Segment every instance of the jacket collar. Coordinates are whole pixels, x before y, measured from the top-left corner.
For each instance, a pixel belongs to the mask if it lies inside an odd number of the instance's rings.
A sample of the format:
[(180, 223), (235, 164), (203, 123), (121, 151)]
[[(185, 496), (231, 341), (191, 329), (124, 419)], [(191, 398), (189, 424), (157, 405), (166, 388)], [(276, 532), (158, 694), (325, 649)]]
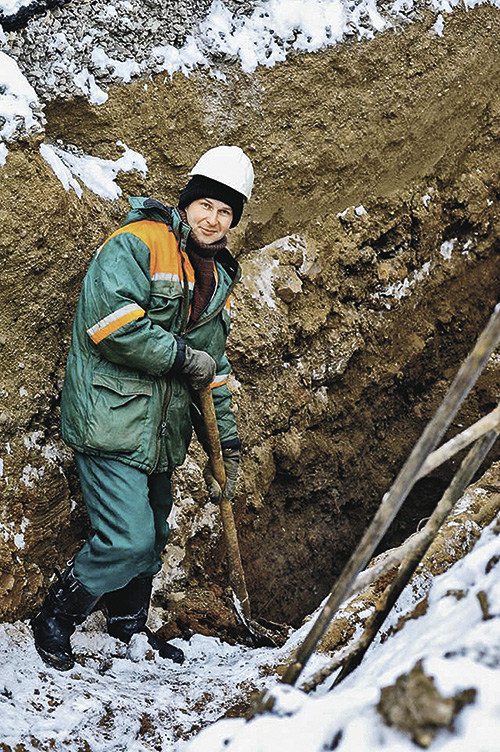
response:
[(164, 205), (159, 201), (153, 198), (135, 197), (129, 197), (129, 205), (134, 209), (138, 209), (146, 212), (149, 214), (156, 214), (160, 220), (167, 223), (171, 228), (176, 236), (176, 238), (182, 242), (184, 248), (191, 229), (187, 223), (183, 222), (181, 217), (177, 208)]
[[(177, 208), (164, 205), (159, 201), (153, 198), (137, 197), (129, 197), (129, 203), (133, 210), (140, 210), (148, 214), (153, 218), (158, 219), (168, 224), (173, 231), (177, 239), (181, 243), (181, 247), (185, 250), (188, 237), (191, 231), (190, 225), (183, 221)], [(238, 281), (241, 275), (241, 271), (238, 263), (226, 248), (216, 253), (215, 260), (222, 265), (233, 281), (233, 283)]]

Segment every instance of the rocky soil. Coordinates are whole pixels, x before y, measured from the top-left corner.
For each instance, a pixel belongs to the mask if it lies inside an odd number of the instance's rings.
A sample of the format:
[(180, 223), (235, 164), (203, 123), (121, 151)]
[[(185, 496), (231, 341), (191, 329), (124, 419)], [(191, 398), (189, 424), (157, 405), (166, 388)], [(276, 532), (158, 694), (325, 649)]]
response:
[[(54, 567), (69, 558), (85, 534), (86, 524), (72, 462), (58, 435), (58, 402), (76, 297), (91, 254), (127, 211), (125, 198), (110, 203), (85, 190), (82, 200), (63, 188), (37, 151), (41, 139), (64, 142), (96, 156), (116, 159), (118, 139), (147, 157), (148, 176), (129, 173), (118, 178), (123, 194), (153, 195), (173, 203), (190, 167), (201, 151), (217, 142), (239, 143), (254, 160), (257, 176), (254, 199), (231, 244), (244, 269), (229, 346), (234, 372), (235, 406), (244, 447), (242, 474), (235, 509), (254, 614), (296, 625), (315, 608), (332, 583), (499, 300), (500, 13), (486, 5), (447, 16), (445, 36), (436, 36), (431, 14), (403, 30), (390, 30), (362, 43), (346, 44), (246, 75), (230, 63), (222, 64), (226, 81), (216, 81), (203, 71), (165, 81), (164, 75), (111, 88), (108, 101), (98, 107), (83, 98), (52, 99), (45, 105), (45, 133), (13, 146), (0, 176), (0, 354), (2, 365), (0, 393), (0, 587), (2, 620), (27, 617), (39, 603)], [(193, 445), (192, 457), (178, 473), (174, 534), (156, 596), (172, 635), (199, 632), (238, 635), (234, 617), (226, 603), (227, 581), (217, 511), (204, 503), (200, 448)], [(397, 544), (427, 516), (456, 468), (455, 461), (417, 484), (383, 546)], [(451, 430), (455, 433), (496, 406), (500, 391), (500, 359), (493, 356)]]
[[(55, 97), (67, 97), (90, 92), (89, 84), (84, 82), (90, 73), (97, 86), (106, 85), (120, 77), (127, 79), (142, 72), (155, 73), (165, 70), (165, 45), (181, 48), (190, 34), (196, 33), (200, 20), (207, 16), (212, 0), (147, 0), (142, 2), (123, 0), (112, 3), (95, 3), (88, 0), (57, 1), (58, 6), (43, 14), (44, 3), (34, 3), (16, 14), (0, 20), (6, 32), (9, 54), (16, 59), (21, 69), (42, 99), (49, 100)], [(251, 14), (256, 4), (255, 0), (228, 0), (224, 3), (230, 13)], [(135, 61), (128, 76), (121, 76), (124, 65), (130, 58)], [(74, 74), (80, 74), (80, 87), (74, 83)]]

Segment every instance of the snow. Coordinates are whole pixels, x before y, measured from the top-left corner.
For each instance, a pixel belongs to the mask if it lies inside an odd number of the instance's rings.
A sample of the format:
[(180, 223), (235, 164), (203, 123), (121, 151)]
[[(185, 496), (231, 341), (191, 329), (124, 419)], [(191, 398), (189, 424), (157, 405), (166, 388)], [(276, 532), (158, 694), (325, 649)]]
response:
[[(122, 61), (111, 58), (102, 47), (94, 46), (90, 60), (107, 74), (125, 83), (136, 76), (148, 74), (153, 63), (156, 71), (163, 70), (170, 76), (179, 71), (186, 76), (201, 66), (206, 66), (217, 80), (225, 78), (212, 61), (217, 55), (230, 56), (237, 60), (245, 73), (252, 73), (259, 66), (270, 67), (285, 60), (292, 51), (314, 51), (333, 45), (354, 34), (359, 39), (369, 39), (379, 32), (399, 24), (401, 19), (411, 23), (417, 3), (413, 0), (396, 0), (390, 5), (379, 6), (375, 0), (263, 0), (249, 16), (231, 13), (221, 0), (214, 0), (207, 15), (200, 23), (196, 35), (189, 35), (181, 49), (167, 44), (153, 47), (147, 60), (140, 63), (132, 59)], [(0, 50), (0, 167), (6, 163), (6, 142), (43, 129), (43, 111), (37, 95), (12, 58)], [(103, 104), (109, 96), (97, 83), (85, 64), (76, 63), (65, 33), (60, 31), (50, 46), (63, 54), (64, 68), (84, 95), (95, 105)], [(443, 14), (448, 14), (461, 5), (471, 8), (486, 2), (500, 8), (500, 0), (429, 0), (435, 15), (434, 33), (443, 36), (445, 23)], [(57, 153), (48, 154), (53, 145), (46, 144), (45, 154), (68, 191), (71, 186), (81, 196), (68, 171), (57, 160)], [(0, 0), (0, 13), (10, 15), (29, 3), (25, 0)], [(114, 4), (107, 4), (102, 11), (103, 17), (111, 19), (119, 13)], [(0, 44), (7, 42), (0, 26)], [(116, 192), (112, 191), (106, 198), (116, 198)]]
[(44, 465), (38, 468), (31, 465), (32, 464), (28, 464), (23, 468), (23, 472), (21, 478), (21, 482), (28, 488), (34, 488), (38, 483), (43, 476), (45, 471)]
[(22, 8), (28, 6), (33, 0), (2, 0), (0, 3), (0, 10), (4, 16), (12, 15), (18, 12)]
[[(314, 51), (339, 41), (347, 31), (348, 12), (347, 5), (339, 0), (318, 0), (306, 3), (301, 0), (271, 0), (258, 6), (248, 18), (233, 16), (221, 1), (217, 0), (213, 3), (210, 13), (200, 27), (202, 50), (231, 55), (239, 58), (243, 71), (247, 73), (253, 72), (259, 65), (270, 67), (286, 59), (288, 52), (292, 49), (304, 51)], [(368, 13), (372, 14), (369, 20), (375, 22), (382, 29), (385, 25), (375, 8), (373, 0), (365, 0), (362, 4)]]
[(124, 83), (128, 83), (134, 75), (140, 75), (140, 67), (134, 60), (129, 60), (122, 62), (113, 59), (108, 56), (102, 47), (97, 47), (93, 50), (91, 58), (93, 63), (102, 69), (110, 67), (114, 76), (121, 79)]
[[(33, 109), (39, 104), (36, 92), (21, 72), (16, 62), (4, 52), (0, 51), (0, 140), (7, 141), (13, 139), (21, 126), (27, 131), (39, 129), (39, 124), (34, 115)], [(2, 159), (2, 153), (0, 153), (0, 159)]]
[(433, 26), (433, 29), (438, 36), (444, 36), (444, 18), (442, 14), (439, 14), (435, 23)]
[[(93, 752), (250, 752), (319, 752), (334, 748), (342, 752), (414, 752), (415, 744), (400, 732), (384, 724), (376, 708), (382, 688), (391, 684), (420, 660), (443, 696), (449, 697), (464, 689), (473, 688), (477, 691), (475, 702), (465, 707), (456, 718), (453, 733), (443, 728), (430, 748), (442, 752), (495, 752), (500, 749), (500, 696), (497, 691), (500, 665), (500, 581), (498, 575), (500, 544), (498, 530), (493, 522), (483, 533), (471, 552), (432, 582), (426, 615), (407, 621), (405, 627), (383, 641), (376, 639), (359, 667), (336, 688), (329, 692), (330, 680), (309, 695), (280, 683), (275, 668), (290, 660), (291, 651), (308, 633), (312, 620), (297, 630), (283, 648), (252, 648), (220, 642), (217, 638), (195, 635), (188, 641), (172, 640), (187, 656), (182, 667), (151, 654), (144, 635), (136, 635), (128, 648), (106, 634), (103, 614), (95, 612), (72, 638), (78, 661), (71, 672), (59, 672), (43, 666), (35, 650), (28, 622), (0, 625), (0, 743), (32, 752), (40, 748), (73, 752), (84, 748)], [(276, 700), (273, 711), (249, 720), (223, 717), (231, 707), (248, 698), (252, 690), (267, 690)], [(329, 660), (327, 656), (316, 653), (306, 667), (298, 685)], [(405, 611), (414, 608), (416, 590), (409, 585), (401, 596)], [(477, 596), (482, 592), (487, 600), (490, 618), (484, 618)], [(398, 607), (384, 626), (384, 632), (403, 614)]]
[[(429, 609), (423, 617), (407, 622), (404, 628), (384, 642), (373, 644), (360, 666), (332, 692), (322, 688), (313, 697), (283, 686), (273, 689), (278, 701), (276, 712), (255, 718), (248, 723), (230, 720), (217, 723), (180, 749), (187, 752), (270, 752), (285, 748), (289, 752), (317, 752), (334, 748), (340, 752), (402, 752), (415, 750), (414, 743), (399, 732), (384, 725), (376, 710), (381, 688), (393, 684), (397, 677), (409, 671), (422, 658), (425, 673), (434, 677), (438, 689), (447, 697), (470, 687), (477, 689), (476, 701), (458, 715), (454, 733), (442, 729), (431, 748), (444, 752), (493, 752), (500, 749), (500, 697), (498, 691), (500, 660), (500, 582), (494, 564), (500, 554), (500, 540), (494, 523), (484, 533), (472, 552), (435, 580), (429, 595)], [(492, 618), (483, 619), (478, 598), (479, 592), (485, 592)], [(336, 739), (338, 746), (331, 746)]]
[(362, 217), (368, 213), (364, 206), (362, 204), (358, 206), (349, 206), (341, 212), (337, 213), (337, 217), (340, 219), (349, 219), (353, 215), (356, 217)]
[(25, 516), (20, 524), (20, 532), (16, 532), (16, 526), (12, 521), (7, 525), (0, 523), (0, 535), (6, 543), (10, 539), (12, 539), (15, 547), (18, 549), (24, 549), (25, 545), (25, 541), (24, 534), (30, 522)]
[(121, 190), (115, 181), (118, 173), (136, 170), (143, 174), (147, 173), (148, 169), (144, 157), (139, 153), (130, 149), (122, 142), (118, 140), (117, 145), (122, 148), (124, 152), (121, 157), (116, 160), (105, 160), (89, 155), (78, 153), (73, 147), (72, 151), (44, 143), (40, 147), (40, 152), (62, 184), (66, 191), (73, 189), (79, 198), (83, 192), (77, 177), (88, 188), (101, 197), (107, 199), (114, 199), (121, 195)]
[(414, 271), (410, 276), (396, 282), (383, 289), (372, 294), (372, 299), (379, 299), (382, 297), (392, 297), (398, 300), (410, 294), (413, 287), (430, 275), (431, 267), (431, 263), (430, 261), (423, 264), (421, 268)]
[[(1, 702), (0, 741), (14, 746), (21, 741), (31, 750), (35, 748), (34, 740), (44, 743), (54, 739), (52, 749), (79, 750), (85, 739), (93, 752), (115, 750), (172, 750), (178, 736), (198, 727), (201, 715), (208, 722), (216, 720), (232, 702), (236, 702), (243, 686), (247, 683), (263, 687), (264, 679), (258, 675), (275, 650), (267, 649), (253, 650), (239, 646), (234, 647), (215, 639), (196, 635), (188, 642), (172, 641), (186, 652), (186, 662), (182, 667), (152, 655), (144, 635), (136, 635), (128, 647), (103, 633), (103, 617), (97, 612), (87, 622), (85, 631), (79, 628), (73, 639), (79, 661), (74, 670), (66, 674), (49, 669), (41, 663), (33, 646), (30, 627), (24, 622), (0, 627)], [(147, 733), (140, 734), (141, 723), (146, 726), (146, 716), (154, 723), (156, 744)]]
[(71, 171), (57, 152), (56, 148), (47, 144), (41, 144), (40, 149), (40, 154), (50, 166), (56, 176), (60, 181), (67, 192), (71, 187), (80, 198), (83, 194), (82, 188), (78, 182), (74, 177)]
[(440, 247), (440, 253), (445, 260), (450, 260), (451, 258), (454, 247), (458, 241), (457, 237), (449, 240), (442, 243)]
[(102, 104), (108, 100), (108, 94), (98, 86), (93, 75), (88, 70), (85, 66), (79, 73), (74, 76), (74, 82), (82, 91), (92, 104)]

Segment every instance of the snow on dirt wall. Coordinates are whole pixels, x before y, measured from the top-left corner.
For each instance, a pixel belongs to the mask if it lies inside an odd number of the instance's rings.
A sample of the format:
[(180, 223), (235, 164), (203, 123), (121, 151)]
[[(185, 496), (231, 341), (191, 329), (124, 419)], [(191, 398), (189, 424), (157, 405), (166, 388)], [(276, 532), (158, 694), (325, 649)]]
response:
[[(178, 2), (141, 3), (128, 0), (94, 3), (83, 0), (75, 0), (61, 8), (57, 7), (31, 19), (24, 28), (6, 33), (0, 30), (0, 117), (5, 121), (0, 131), (2, 140), (41, 129), (44, 121), (42, 102), (53, 97), (83, 95), (96, 104), (102, 104), (109, 97), (106, 90), (111, 82), (129, 82), (133, 77), (165, 72), (171, 77), (176, 70), (187, 74), (198, 68), (210, 69), (215, 78), (224, 75), (217, 70), (221, 61), (236, 61), (248, 74), (260, 65), (273, 66), (294, 51), (311, 52), (353, 37), (359, 39), (372, 38), (374, 34), (418, 19), (427, 7), (436, 15), (435, 34), (445, 34), (445, 16), (459, 5), (459, 0), (412, 0), (377, 3), (373, 0), (275, 0), (260, 3), (253, 0), (216, 0), (210, 5), (205, 2)], [(12, 17), (29, 3), (0, 2), (0, 17)], [(480, 4), (479, 0), (465, 0), (463, 7), (472, 8)], [(500, 6), (500, 0), (489, 0), (490, 4)]]
[[(236, 508), (254, 612), (298, 623), (318, 605), (369, 517), (472, 344), (498, 297), (499, 182), (498, 3), (334, 1), (203, 4), (114, 2), (98, 3), (72, 1), (31, 20), (25, 28), (0, 34), (0, 213), (0, 356), (2, 360), (0, 422), (0, 590), (3, 619), (25, 619), (39, 604), (53, 571), (78, 547), (86, 529), (71, 458), (58, 436), (58, 401), (75, 299), (92, 251), (123, 217), (129, 192), (172, 199), (199, 150), (228, 139), (246, 149), (256, 164), (256, 191), (232, 245), (248, 273), (239, 293), (230, 346), (238, 420), (245, 447)], [(224, 714), (241, 714), (241, 693), (275, 683), (274, 666), (284, 660), (284, 653), (252, 652), (212, 636), (239, 637), (232, 611), (225, 604), (226, 575), (216, 510), (205, 506), (199, 468), (190, 460), (179, 475), (172, 541), (155, 599), (154, 626), (166, 625), (172, 638), (186, 641), (190, 666), (181, 669), (156, 662), (140, 639), (128, 655), (104, 633), (99, 613), (75, 636), (81, 663), (68, 678), (38, 667), (26, 620), (2, 627), (1, 742), (12, 747), (105, 750), (180, 750), (180, 740)], [(363, 680), (352, 689), (372, 726), (336, 712), (290, 693), (295, 705), (248, 726), (237, 720), (200, 738), (197, 749), (256, 750), (279, 734), (313, 752), (323, 743), (359, 749), (410, 749), (412, 743), (381, 726)], [(481, 663), (479, 645), (485, 630), (496, 641), (496, 591), (485, 570), (479, 572), (457, 618), (470, 620), (472, 633), (454, 641), (468, 671), (475, 669), (478, 699), (458, 716), (456, 738), (442, 730), (435, 744), (461, 749), (478, 721), (496, 738), (497, 709), (490, 689), (493, 647), (485, 643), (486, 667)], [(459, 423), (469, 424), (498, 400), (498, 360), (493, 360)], [(418, 639), (415, 651), (389, 669), (371, 663), (366, 675), (378, 689), (425, 654)], [(410, 504), (406, 524), (412, 529), (426, 514), (445, 477), (434, 478)], [(440, 688), (447, 698), (460, 687), (444, 685), (449, 663), (438, 640), (435, 647)], [(0, 2), (5, 16), (30, 5)], [(490, 607), (486, 615), (476, 607), (482, 590)]]

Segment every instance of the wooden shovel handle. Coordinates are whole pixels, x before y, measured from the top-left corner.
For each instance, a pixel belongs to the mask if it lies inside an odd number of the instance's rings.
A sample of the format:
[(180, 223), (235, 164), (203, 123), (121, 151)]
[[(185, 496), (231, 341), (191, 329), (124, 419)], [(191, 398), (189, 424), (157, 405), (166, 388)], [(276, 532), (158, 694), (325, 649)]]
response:
[(220, 509), (227, 550), (230, 584), (239, 601), (245, 619), (251, 619), (249, 598), (244, 574), (231, 502), (227, 500), (224, 493), (226, 481), (226, 476), (219, 433), (212, 394), (210, 387), (203, 387), (199, 392), (200, 405), (204, 420), (207, 443), (207, 448), (214, 478), (219, 484), (222, 490), (222, 495), (220, 503)]
[(224, 493), (226, 481), (226, 476), (216, 415), (212, 395), (211, 388), (208, 386), (200, 389), (198, 393), (203, 417), (207, 441), (206, 449), (208, 452), (213, 475)]

